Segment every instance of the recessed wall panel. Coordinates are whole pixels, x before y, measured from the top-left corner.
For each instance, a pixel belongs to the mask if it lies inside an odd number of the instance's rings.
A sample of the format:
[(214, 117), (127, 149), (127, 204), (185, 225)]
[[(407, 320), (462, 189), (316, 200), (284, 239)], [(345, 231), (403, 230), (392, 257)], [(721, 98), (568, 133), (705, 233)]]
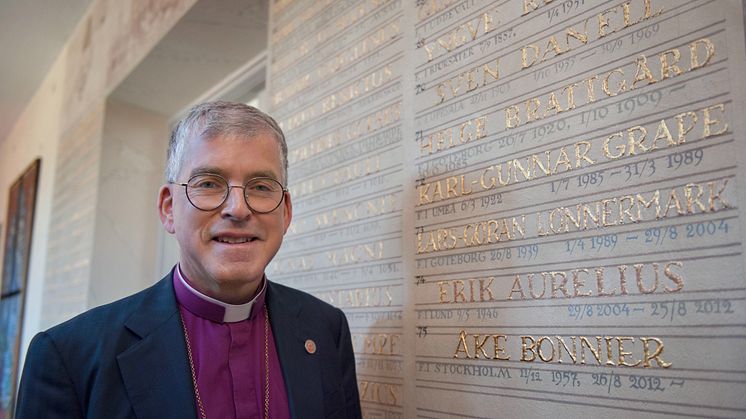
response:
[(269, 271), (272, 279), (306, 290), (346, 312), (351, 330), (361, 398), (366, 416), (401, 417), (403, 404), (404, 354), (402, 311), (404, 300), (402, 208), (405, 204), (403, 192), (407, 186), (404, 175), (406, 158), (403, 145), (402, 106), (405, 49), (402, 38), (402, 1), (342, 1), (307, 4), (291, 3), (284, 8), (274, 5), (269, 88), (273, 115), (282, 126), (288, 140), (289, 154), (289, 187), (293, 201), (294, 219), (281, 251)]

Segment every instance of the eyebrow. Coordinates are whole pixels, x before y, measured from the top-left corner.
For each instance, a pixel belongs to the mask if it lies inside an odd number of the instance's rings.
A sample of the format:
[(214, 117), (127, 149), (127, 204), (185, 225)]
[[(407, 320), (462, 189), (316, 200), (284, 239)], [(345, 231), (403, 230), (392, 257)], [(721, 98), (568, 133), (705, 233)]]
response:
[[(215, 174), (219, 175), (224, 178), (228, 179), (229, 177), (224, 170), (218, 167), (214, 166), (200, 166), (191, 170), (189, 176), (190, 178), (196, 175), (205, 174)], [(265, 177), (270, 178), (276, 180), (280, 180), (278, 176), (273, 171), (269, 170), (259, 170), (249, 173), (244, 179), (244, 181), (248, 181), (250, 179), (258, 177)]]
[(190, 178), (196, 175), (203, 174), (217, 174), (222, 176), (226, 175), (220, 168), (212, 166), (200, 166), (191, 170), (189, 174)]

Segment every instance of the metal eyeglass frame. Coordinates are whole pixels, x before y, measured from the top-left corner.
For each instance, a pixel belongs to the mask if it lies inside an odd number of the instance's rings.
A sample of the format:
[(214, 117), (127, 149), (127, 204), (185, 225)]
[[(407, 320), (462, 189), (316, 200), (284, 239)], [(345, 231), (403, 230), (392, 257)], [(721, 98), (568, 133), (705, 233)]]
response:
[[(185, 188), (185, 195), (192, 206), (198, 210), (208, 212), (213, 211), (221, 207), (227, 200), (232, 188), (238, 188), (242, 189), (242, 195), (247, 206), (253, 213), (264, 214), (270, 213), (276, 210), (281, 205), (285, 198), (286, 193), (289, 192), (287, 188), (282, 185), (278, 180), (270, 177), (255, 177), (248, 180), (242, 185), (230, 185), (227, 179), (216, 173), (209, 173), (208, 175), (221, 179), (227, 187), (226, 192), (222, 200), (218, 205), (211, 209), (204, 209), (197, 206), (191, 199), (188, 192), (189, 182), (196, 177), (206, 175), (206, 172), (192, 176), (186, 183), (181, 183), (170, 181), (168, 183), (186, 187)], [(282, 189), (282, 196), (275, 207), (268, 211), (260, 211), (256, 210), (249, 204), (247, 195), (246, 194), (246, 188), (249, 183), (258, 179), (263, 179), (270, 180), (277, 183)]]

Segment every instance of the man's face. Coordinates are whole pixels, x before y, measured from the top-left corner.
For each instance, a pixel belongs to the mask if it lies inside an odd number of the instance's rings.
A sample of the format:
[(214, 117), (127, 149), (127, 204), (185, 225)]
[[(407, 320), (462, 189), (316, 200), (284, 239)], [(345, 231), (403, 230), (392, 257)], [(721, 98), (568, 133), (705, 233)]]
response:
[[(292, 210), (289, 194), (285, 194), (282, 204), (271, 213), (259, 214), (251, 211), (244, 200), (243, 191), (238, 188), (231, 188), (226, 202), (214, 211), (202, 211), (191, 205), (187, 198), (184, 187), (176, 184), (162, 186), (159, 196), (159, 206), (162, 223), (167, 231), (175, 235), (180, 247), (180, 266), (185, 275), (200, 291), (228, 303), (243, 303), (252, 297), (263, 276), (265, 269), (278, 250), (291, 220)], [(221, 175), (232, 185), (243, 185), (253, 177), (271, 177), (283, 183), (280, 147), (271, 134), (261, 133), (251, 138), (242, 138), (219, 136), (208, 140), (192, 139), (186, 145), (182, 166), (176, 182), (185, 183), (194, 175), (200, 173), (212, 173)]]

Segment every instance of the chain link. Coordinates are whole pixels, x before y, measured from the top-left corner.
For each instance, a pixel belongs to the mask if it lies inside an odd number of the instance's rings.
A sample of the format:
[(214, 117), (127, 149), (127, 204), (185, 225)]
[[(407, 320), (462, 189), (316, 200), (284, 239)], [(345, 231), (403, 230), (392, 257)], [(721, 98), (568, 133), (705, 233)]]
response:
[(265, 396), (264, 400), (265, 414), (265, 419), (270, 419), (268, 414), (269, 410), (270, 387), (269, 376), (269, 357), (268, 338), (269, 320), (268, 309), (265, 301), (264, 307), (265, 321), (264, 327), (265, 337), (265, 346), (264, 350), (265, 358)]
[(180, 318), (182, 325), (185, 337), (186, 344), (188, 357), (192, 379), (193, 384), (195, 392), (195, 396), (200, 413), (202, 419), (206, 419), (206, 415), (204, 410), (199, 391), (197, 384), (195, 371), (192, 352), (188, 332), (183, 318), (180, 314)]
[[(264, 413), (265, 419), (269, 419), (270, 382), (269, 373), (269, 347), (268, 343), (269, 327), (269, 316), (267, 306), (265, 302), (264, 307), (265, 320), (264, 325), (264, 349), (265, 371)], [(197, 382), (193, 358), (189, 335), (183, 317), (180, 313), (180, 319), (184, 333), (187, 350), (188, 359), (195, 393), (196, 400), (200, 414), (201, 419), (206, 419), (206, 415), (200, 395)]]

